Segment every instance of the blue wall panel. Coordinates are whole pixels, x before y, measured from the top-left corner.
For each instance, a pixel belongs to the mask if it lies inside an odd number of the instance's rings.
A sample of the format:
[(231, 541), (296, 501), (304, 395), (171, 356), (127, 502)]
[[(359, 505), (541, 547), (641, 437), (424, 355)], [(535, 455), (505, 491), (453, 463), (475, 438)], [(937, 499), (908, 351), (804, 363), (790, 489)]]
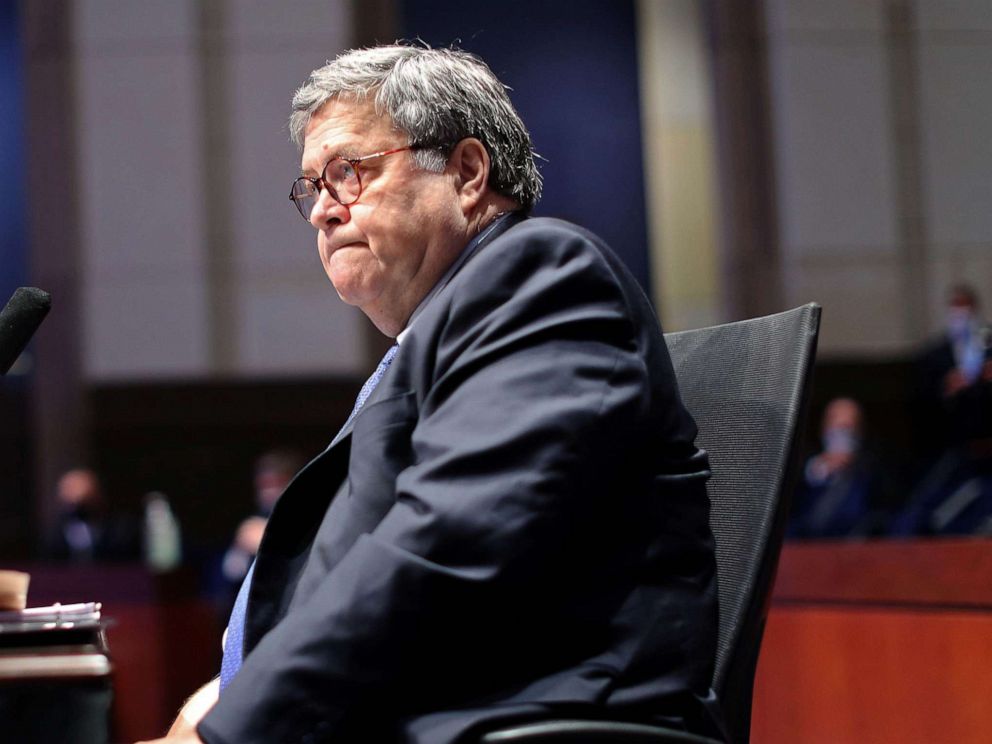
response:
[(0, 308), (5, 303), (15, 288), (26, 283), (27, 267), (23, 185), (24, 181), (22, 103), (22, 66), (17, 9), (17, 3), (0, 1)]
[(586, 227), (601, 235), (625, 261), (646, 290), (650, 287), (645, 211), (634, 6), (631, 0), (612, 1), (604, 0), (469, 2), (456, 0), (401, 0), (401, 33), (407, 39), (419, 38), (434, 46), (454, 45), (481, 56), (503, 82), (512, 88), (511, 98), (531, 132), (536, 150), (548, 160), (541, 165), (546, 191), (534, 214), (563, 217)]

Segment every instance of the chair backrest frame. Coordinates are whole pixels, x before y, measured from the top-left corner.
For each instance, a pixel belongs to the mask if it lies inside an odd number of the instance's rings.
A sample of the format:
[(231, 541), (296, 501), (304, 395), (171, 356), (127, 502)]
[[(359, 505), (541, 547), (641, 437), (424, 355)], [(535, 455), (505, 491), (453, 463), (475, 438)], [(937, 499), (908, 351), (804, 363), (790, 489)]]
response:
[(713, 686), (721, 700), (731, 741), (742, 744), (748, 741), (753, 683), (792, 491), (799, 469), (800, 442), (808, 403), (820, 321), (820, 306), (809, 304), (780, 314), (666, 335), (683, 401), (699, 426), (697, 445), (708, 451), (714, 475), (709, 484), (712, 526), (716, 543), (720, 608), (719, 637)]

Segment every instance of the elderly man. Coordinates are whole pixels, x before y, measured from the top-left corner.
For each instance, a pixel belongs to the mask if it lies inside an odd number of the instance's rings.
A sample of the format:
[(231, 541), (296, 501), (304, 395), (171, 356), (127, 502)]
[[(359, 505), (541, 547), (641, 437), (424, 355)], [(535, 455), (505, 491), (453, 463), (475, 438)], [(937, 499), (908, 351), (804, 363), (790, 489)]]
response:
[(716, 642), (715, 567), (704, 482), (709, 473), (705, 455), (694, 447), (695, 426), (680, 402), (666, 347), (649, 302), (616, 256), (594, 234), (559, 220), (527, 218), (541, 189), (529, 137), (502, 85), (482, 61), (464, 52), (408, 46), (390, 46), (349, 52), (313, 73), (294, 98), (291, 127), (302, 148), (302, 175), (292, 185), (291, 200), (316, 231), (319, 258), (339, 297), (361, 309), (395, 343), (363, 390), (351, 417), (326, 450), (299, 473), (276, 505), (229, 626), (218, 702), (208, 687), (174, 726), (176, 737), (209, 742), (445, 742), (468, 739), (486, 726), (559, 714), (619, 717), (719, 735), (718, 713), (709, 686)]

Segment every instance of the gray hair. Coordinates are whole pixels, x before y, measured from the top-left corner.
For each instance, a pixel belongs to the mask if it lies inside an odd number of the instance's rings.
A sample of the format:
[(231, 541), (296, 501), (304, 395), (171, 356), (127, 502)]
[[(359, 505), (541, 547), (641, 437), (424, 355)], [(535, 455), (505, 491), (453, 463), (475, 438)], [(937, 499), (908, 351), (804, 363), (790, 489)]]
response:
[(363, 102), (372, 97), (377, 115), (387, 115), (395, 126), (409, 137), (409, 143), (419, 148), (414, 154), (419, 167), (440, 173), (454, 145), (466, 137), (475, 137), (483, 143), (491, 159), (489, 184), (497, 193), (513, 198), (528, 212), (540, 197), (542, 184), (529, 134), (509, 99), (506, 88), (479, 57), (460, 50), (396, 44), (348, 51), (311, 73), (309, 79), (294, 95), (289, 126), (294, 143), (302, 147), (306, 129), (312, 116), (334, 97), (341, 97)]

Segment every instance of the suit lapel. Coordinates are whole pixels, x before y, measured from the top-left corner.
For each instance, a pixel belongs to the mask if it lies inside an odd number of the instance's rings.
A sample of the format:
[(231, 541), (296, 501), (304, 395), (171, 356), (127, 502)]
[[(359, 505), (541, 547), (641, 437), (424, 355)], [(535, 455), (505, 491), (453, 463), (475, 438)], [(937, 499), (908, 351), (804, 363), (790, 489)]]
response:
[(247, 605), (244, 644), (245, 653), (251, 650), (281, 616), (290, 599), (318, 528), (341, 482), (346, 479), (351, 437), (342, 437), (304, 467), (294, 478), (276, 504), (264, 533), (257, 558)]

